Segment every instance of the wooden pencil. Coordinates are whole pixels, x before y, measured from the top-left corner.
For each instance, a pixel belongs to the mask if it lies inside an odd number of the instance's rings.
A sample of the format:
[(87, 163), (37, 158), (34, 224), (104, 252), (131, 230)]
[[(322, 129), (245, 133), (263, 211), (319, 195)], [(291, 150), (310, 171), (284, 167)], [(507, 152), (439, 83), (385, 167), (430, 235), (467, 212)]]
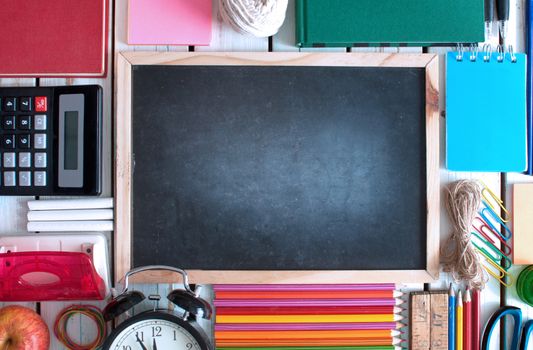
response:
[(263, 323), (333, 323), (382, 322), (390, 322), (401, 321), (404, 317), (400, 315), (388, 314), (375, 314), (353, 315), (338, 315), (333, 314), (329, 315), (216, 315), (216, 323), (220, 324), (229, 323), (235, 324), (250, 323), (256, 324)]
[(463, 307), (464, 312), (463, 323), (463, 350), (472, 350), (472, 306), (470, 290), (468, 288), (465, 293), (465, 301)]
[(213, 304), (217, 307), (276, 307), (289, 306), (293, 307), (300, 306), (313, 307), (344, 306), (397, 306), (406, 302), (400, 298), (363, 298), (359, 299), (278, 299), (249, 299), (235, 300), (215, 299)]
[(316, 308), (318, 307), (294, 307), (287, 306), (283, 307), (217, 307), (216, 311), (217, 315), (264, 315), (291, 314), (297, 315), (340, 314), (396, 314), (405, 310), (403, 308), (395, 306), (333, 306)]
[(456, 312), (456, 350), (463, 350), (463, 309), (462, 294), (460, 290), (458, 293), (457, 299)]
[[(376, 346), (328, 346), (320, 346), (288, 347), (263, 347), (259, 350), (402, 350), (402, 347), (393, 345), (381, 346)], [(258, 350), (258, 348), (254, 347), (217, 347), (216, 350)]]
[(449, 311), (448, 344), (448, 350), (455, 350), (456, 340), (456, 319), (455, 321), (456, 315), (456, 301), (455, 292), (453, 288), (452, 284), (450, 284), (449, 297)]
[(246, 291), (248, 290), (230, 291), (221, 290), (216, 292), (215, 297), (220, 300), (230, 300), (235, 299), (239, 300), (246, 299), (252, 300), (257, 299), (350, 299), (395, 298), (404, 295), (401, 292), (393, 290), (367, 290), (329, 291), (325, 290), (321, 291), (310, 290), (290, 291), (277, 290), (261, 291)]
[(357, 323), (277, 323), (254, 324), (252, 323), (236, 324), (215, 324), (215, 331), (250, 331), (275, 330), (279, 331), (300, 330), (364, 330), (377, 329), (386, 330), (399, 329), (405, 327), (405, 324), (398, 322), (361, 322)]
[(304, 331), (215, 331), (215, 338), (217, 341), (226, 339), (233, 340), (237, 339), (242, 340), (267, 339), (278, 340), (304, 339), (308, 340), (315, 339), (335, 339), (339, 340), (344, 339), (380, 339), (388, 337), (392, 337), (400, 335), (400, 332), (396, 330), (323, 330), (317, 331), (313, 330), (309, 331)]
[[(293, 347), (263, 347), (259, 350), (402, 350), (402, 347), (393, 345), (381, 346), (350, 346), (349, 347), (343, 346), (323, 346)], [(258, 350), (258, 348), (254, 347), (217, 347), (216, 350)]]
[(396, 289), (396, 284), (384, 283), (382, 284), (217, 284), (213, 285), (214, 292), (223, 291), (327, 291), (332, 292), (350, 290), (392, 290)]
[(403, 342), (401, 339), (392, 337), (387, 337), (379, 339), (310, 339), (312, 340), (304, 339), (280, 340), (265, 339), (261, 340), (224, 340), (216, 342), (217, 347), (278, 347), (304, 347), (327, 346), (386, 346), (397, 345)]
[(480, 348), (480, 294), (480, 290), (474, 288), (473, 293), (472, 304), (472, 350), (479, 350)]

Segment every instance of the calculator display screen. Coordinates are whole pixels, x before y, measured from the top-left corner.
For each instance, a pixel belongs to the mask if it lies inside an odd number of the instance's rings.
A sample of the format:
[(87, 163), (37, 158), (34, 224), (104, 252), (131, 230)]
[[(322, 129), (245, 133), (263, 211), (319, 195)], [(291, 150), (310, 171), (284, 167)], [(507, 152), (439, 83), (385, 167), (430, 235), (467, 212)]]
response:
[(74, 170), (78, 169), (78, 136), (79, 138), (78, 130), (79, 116), (78, 111), (65, 111), (64, 132), (64, 169), (70, 170)]
[(63, 188), (81, 188), (84, 184), (84, 152), (85, 98), (84, 94), (63, 94), (59, 96), (58, 131), (58, 187)]

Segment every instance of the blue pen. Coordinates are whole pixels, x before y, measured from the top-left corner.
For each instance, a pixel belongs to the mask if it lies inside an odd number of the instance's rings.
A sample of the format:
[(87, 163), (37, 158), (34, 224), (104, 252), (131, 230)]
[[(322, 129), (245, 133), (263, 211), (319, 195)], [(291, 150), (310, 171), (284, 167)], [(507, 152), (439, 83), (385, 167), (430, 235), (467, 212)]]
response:
[(456, 299), (454, 290), (452, 286), (452, 284), (450, 284), (449, 295), (449, 317), (448, 321), (449, 325), (448, 338), (448, 349), (450, 350), (454, 350), (456, 349), (455, 342), (456, 344), (455, 335), (455, 327)]

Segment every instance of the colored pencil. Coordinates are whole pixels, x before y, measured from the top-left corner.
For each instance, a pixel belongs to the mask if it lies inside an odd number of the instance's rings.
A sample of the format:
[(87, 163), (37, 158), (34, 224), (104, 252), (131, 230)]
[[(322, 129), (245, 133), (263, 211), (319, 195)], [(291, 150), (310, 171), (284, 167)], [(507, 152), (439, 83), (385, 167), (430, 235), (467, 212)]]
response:
[[(263, 347), (259, 350), (403, 350), (400, 346), (389, 345), (385, 346), (351, 346), (347, 347), (343, 346), (322, 346), (316, 347), (312, 346), (306, 347)], [(236, 347), (232, 348), (228, 347), (217, 347), (216, 350), (258, 350), (258, 348), (254, 347), (249, 348), (245, 347)]]
[[(316, 347), (312, 346), (306, 347), (262, 347), (260, 350), (402, 350), (402, 348), (398, 346), (389, 345), (387, 346), (351, 346), (347, 347), (341, 346), (322, 346)], [(232, 348), (228, 347), (217, 347), (216, 350), (258, 350), (256, 347), (249, 348), (243, 347), (238, 348), (236, 347)]]
[(370, 299), (393, 298), (402, 296), (404, 293), (392, 290), (367, 290), (345, 291), (308, 291), (304, 290), (298, 291), (281, 291), (277, 290), (269, 291), (225, 291), (216, 291), (216, 298), (220, 300), (237, 299), (239, 300), (246, 299), (252, 300), (257, 299)]
[(473, 290), (472, 307), (472, 350), (479, 350), (480, 348), (480, 295), (480, 291), (476, 289)]
[(217, 307), (216, 311), (217, 315), (250, 315), (263, 314), (267, 315), (276, 314), (292, 314), (296, 315), (323, 314), (395, 314), (402, 312), (404, 309), (400, 307), (392, 306), (334, 306), (315, 308), (317, 307), (295, 307), (286, 306), (282, 307)]
[(313, 339), (372, 339), (376, 338), (379, 339), (389, 337), (397, 336), (401, 333), (396, 330), (323, 330), (319, 331), (313, 330), (309, 331), (304, 331), (215, 331), (215, 337), (217, 341), (229, 339), (231, 340), (235, 339), (244, 340), (267, 339), (278, 340), (305, 339), (310, 340)]
[(456, 335), (455, 323), (456, 309), (455, 311), (456, 305), (456, 301), (455, 292), (453, 288), (452, 284), (450, 284), (449, 295), (449, 314), (448, 345), (449, 350), (455, 350), (456, 340), (455, 341)]
[(232, 340), (216, 341), (217, 347), (288, 347), (325, 346), (389, 346), (398, 344), (402, 342), (402, 340), (396, 338), (387, 337), (380, 339), (314, 339), (308, 340), (304, 339), (284, 340), (274, 340), (270, 339), (260, 340)]
[(465, 293), (465, 301), (463, 307), (464, 316), (463, 317), (463, 350), (472, 350), (472, 306), (470, 290), (468, 288)]
[(391, 322), (403, 320), (403, 316), (390, 314), (366, 314), (364, 315), (216, 315), (216, 323), (222, 324), (225, 323), (341, 323), (372, 322)]
[(369, 330), (373, 329), (388, 330), (403, 328), (405, 325), (398, 322), (364, 322), (360, 323), (297, 323), (283, 324), (279, 323), (277, 324), (273, 323), (267, 324), (215, 324), (215, 331), (255, 331), (274, 330), (281, 331), (288, 330), (286, 331), (295, 330)]
[(463, 310), (462, 295), (461, 291), (459, 291), (457, 299), (456, 312), (456, 350), (463, 350)]
[(288, 291), (326, 291), (333, 292), (341, 290), (394, 290), (397, 286), (394, 284), (322, 284), (273, 284), (269, 285), (255, 284), (217, 284), (213, 286), (215, 291), (236, 291), (240, 290), (257, 291), (273, 291), (277, 290)]
[(301, 300), (291, 299), (273, 299), (251, 300), (246, 299), (240, 300), (223, 300), (215, 299), (213, 304), (217, 307), (272, 307), (289, 306), (293, 307), (298, 306), (319, 307), (328, 306), (393, 306), (404, 304), (404, 300), (397, 298), (390, 298), (376, 299), (305, 299)]

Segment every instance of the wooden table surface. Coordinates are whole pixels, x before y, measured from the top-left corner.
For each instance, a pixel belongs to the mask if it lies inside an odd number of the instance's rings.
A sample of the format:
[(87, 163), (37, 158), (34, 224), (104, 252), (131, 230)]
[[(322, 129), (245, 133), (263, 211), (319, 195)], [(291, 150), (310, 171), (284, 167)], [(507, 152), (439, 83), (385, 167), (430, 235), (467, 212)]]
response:
[[(213, 7), (212, 40), (210, 46), (131, 46), (126, 44), (127, 0), (110, 0), (110, 17), (109, 48), (109, 70), (106, 79), (66, 79), (48, 78), (0, 79), (0, 86), (45, 86), (91, 84), (100, 84), (104, 90), (104, 158), (103, 196), (112, 196), (112, 187), (113, 108), (112, 104), (116, 95), (113, 68), (117, 52), (124, 51), (287, 51), (331, 51), (345, 52), (351, 49), (343, 48), (298, 49), (295, 45), (294, 0), (289, 0), (289, 7), (286, 20), (278, 34), (269, 38), (256, 38), (238, 33), (220, 21), (218, 14), (218, 1), (214, 0)], [(478, 173), (458, 173), (446, 171), (444, 163), (445, 157), (444, 131), (445, 119), (441, 116), (441, 185), (443, 186), (458, 179), (468, 178), (481, 179), (494, 191), (504, 196), (510, 209), (510, 195), (513, 183), (533, 182), (533, 178), (520, 174)], [(35, 197), (0, 197), (0, 235), (9, 235), (26, 232), (27, 201)], [(513, 45), (515, 52), (525, 52), (525, 0), (511, 0), (511, 8), (508, 37), (504, 45)], [(37, 309), (51, 329), (51, 349), (65, 349), (55, 338), (51, 327), (58, 313), (73, 302), (30, 302), (21, 304)], [(482, 294), (482, 324), (500, 305), (500, 284), (492, 279)], [(96, 333), (96, 328), (87, 318), (77, 316), (69, 322), (68, 328), (73, 339), (86, 343), (92, 340)], [(157, 308), (173, 308), (165, 301), (167, 292), (180, 285), (152, 284), (150, 285), (135, 285), (131, 287), (144, 291), (145, 295), (159, 293), (163, 296)], [(427, 52), (441, 54), (440, 89), (441, 93), (440, 106), (443, 111), (445, 99), (444, 53), (454, 48), (427, 48)], [(533, 318), (533, 308), (528, 307), (519, 301), (514, 288), (509, 288), (506, 293), (506, 302), (523, 308), (526, 319)], [(408, 48), (352, 48), (351, 52), (423, 52), (422, 48), (410, 47)], [(450, 228), (444, 204), (441, 201), (441, 243), (449, 236)], [(446, 288), (452, 280), (445, 274), (441, 274), (440, 280), (431, 284), (431, 288)], [(154, 307), (151, 302), (144, 302), (133, 309), (132, 314)], [(423, 285), (412, 284), (404, 286), (404, 290), (423, 290)], [(204, 295), (210, 296), (210, 286), (204, 286)], [(514, 266), (511, 271), (517, 275), (521, 266)], [(105, 307), (105, 302), (89, 302), (100, 307)], [(494, 49), (499, 42), (494, 38), (490, 43)], [(204, 323), (205, 328), (211, 328), (210, 323)], [(492, 349), (498, 349), (497, 344), (492, 344)], [(110, 240), (113, 233), (107, 232)]]

